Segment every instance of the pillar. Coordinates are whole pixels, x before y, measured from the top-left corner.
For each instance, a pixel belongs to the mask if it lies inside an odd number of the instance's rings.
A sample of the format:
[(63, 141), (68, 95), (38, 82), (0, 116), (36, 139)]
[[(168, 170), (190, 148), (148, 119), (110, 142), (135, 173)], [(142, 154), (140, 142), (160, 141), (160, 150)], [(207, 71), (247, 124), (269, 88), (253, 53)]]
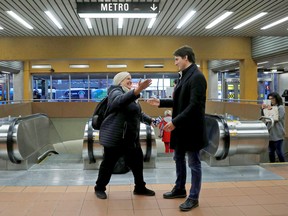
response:
[(249, 100), (257, 100), (258, 93), (257, 76), (257, 65), (254, 61), (253, 59), (243, 59), (245, 60), (240, 60), (239, 68), (240, 74), (240, 99)]

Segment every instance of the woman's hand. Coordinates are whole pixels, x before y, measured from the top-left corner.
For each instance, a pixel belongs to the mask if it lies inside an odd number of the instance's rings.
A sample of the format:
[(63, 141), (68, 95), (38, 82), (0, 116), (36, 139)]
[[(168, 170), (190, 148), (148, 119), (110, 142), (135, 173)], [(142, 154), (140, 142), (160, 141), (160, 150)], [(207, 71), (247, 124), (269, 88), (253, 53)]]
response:
[(272, 106), (270, 105), (262, 104), (262, 109), (266, 109), (271, 110), (272, 108)]
[(141, 79), (140, 79), (138, 83), (138, 86), (135, 88), (134, 93), (135, 95), (139, 95), (141, 92), (143, 90), (150, 86), (152, 83), (152, 79), (147, 79), (142, 82)]

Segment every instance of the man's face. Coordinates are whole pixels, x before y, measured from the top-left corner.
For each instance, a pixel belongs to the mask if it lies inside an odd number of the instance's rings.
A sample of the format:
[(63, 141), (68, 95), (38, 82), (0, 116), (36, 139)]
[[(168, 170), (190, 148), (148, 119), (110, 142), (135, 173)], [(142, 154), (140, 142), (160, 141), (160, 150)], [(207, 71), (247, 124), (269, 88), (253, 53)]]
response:
[(189, 62), (187, 56), (183, 57), (183, 58), (179, 56), (175, 56), (174, 58), (174, 62), (177, 67), (178, 67), (179, 71), (182, 71), (189, 66)]

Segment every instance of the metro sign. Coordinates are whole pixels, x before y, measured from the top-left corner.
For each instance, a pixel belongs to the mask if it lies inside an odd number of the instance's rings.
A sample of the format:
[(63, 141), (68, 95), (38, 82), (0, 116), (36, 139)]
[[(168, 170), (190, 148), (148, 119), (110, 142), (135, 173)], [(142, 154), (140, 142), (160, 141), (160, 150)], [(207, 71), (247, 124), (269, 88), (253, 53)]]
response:
[(127, 18), (151, 18), (156, 17), (159, 12), (159, 2), (156, 3), (152, 2), (151, 3), (147, 2), (122, 2), (124, 3), (116, 2), (77, 2), (77, 12), (81, 18), (116, 18), (120, 17)]

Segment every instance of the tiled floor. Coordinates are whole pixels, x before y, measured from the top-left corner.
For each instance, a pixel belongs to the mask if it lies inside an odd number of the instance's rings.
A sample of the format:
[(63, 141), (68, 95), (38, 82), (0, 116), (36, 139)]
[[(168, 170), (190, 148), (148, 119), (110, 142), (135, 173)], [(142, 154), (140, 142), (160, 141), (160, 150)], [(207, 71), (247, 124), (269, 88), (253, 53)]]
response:
[[(171, 200), (163, 199), (162, 194), (172, 189), (175, 178), (175, 170), (173, 162), (170, 158), (158, 160), (156, 169), (145, 169), (144, 174), (148, 187), (156, 191), (156, 197), (133, 196), (133, 179), (130, 172), (124, 175), (113, 175), (107, 191), (108, 199), (104, 200), (97, 199), (93, 189), (97, 170), (83, 170), (77, 162), (67, 165), (59, 163), (59, 167), (52, 165), (44, 167), (38, 166), (33, 167), (27, 171), (0, 171), (0, 215), (20, 216), (24, 215), (59, 216), (72, 215), (90, 216), (113, 216), (130, 216), (134, 215), (141, 216), (175, 216), (179, 215), (210, 216), (288, 216), (288, 164), (264, 164), (260, 166), (216, 167), (210, 167), (203, 163), (203, 181), (199, 207), (188, 212), (180, 212), (178, 206), (186, 199), (177, 199)], [(187, 188), (191, 187), (189, 182)]]

